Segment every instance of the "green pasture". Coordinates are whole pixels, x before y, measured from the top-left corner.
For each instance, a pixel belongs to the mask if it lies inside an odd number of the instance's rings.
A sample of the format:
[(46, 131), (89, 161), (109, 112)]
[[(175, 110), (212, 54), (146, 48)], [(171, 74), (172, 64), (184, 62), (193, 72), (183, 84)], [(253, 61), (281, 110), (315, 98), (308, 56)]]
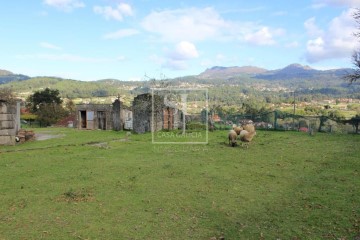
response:
[(252, 143), (247, 146), (240, 144), (233, 148), (228, 146), (227, 131), (208, 132), (208, 144), (152, 144), (151, 133), (141, 135), (110, 131), (84, 131), (62, 128), (33, 129), (38, 134), (57, 136), (48, 140), (28, 142), (20, 145), (0, 147), (0, 239), (213, 239), (353, 239), (360, 236), (360, 135), (317, 133), (313, 136), (298, 132), (258, 131)]

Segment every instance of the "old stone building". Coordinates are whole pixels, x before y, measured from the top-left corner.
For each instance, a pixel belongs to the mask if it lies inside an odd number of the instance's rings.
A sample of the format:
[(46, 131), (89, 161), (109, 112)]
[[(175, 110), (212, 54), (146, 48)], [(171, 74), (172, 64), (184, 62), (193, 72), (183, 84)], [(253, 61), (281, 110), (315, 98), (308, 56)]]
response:
[(133, 114), (132, 109), (126, 106), (125, 106), (121, 108), (121, 112), (122, 120), (124, 123), (124, 130), (132, 130), (133, 128)]
[(151, 94), (142, 94), (134, 98), (133, 105), (133, 131), (137, 133), (143, 133), (151, 131), (152, 118), (151, 113), (152, 115), (152, 98)]
[(134, 98), (133, 105), (133, 131), (137, 133), (143, 133), (153, 131), (157, 131), (165, 129), (171, 130), (172, 129), (178, 129), (180, 124), (180, 111), (164, 104), (164, 98), (160, 96), (156, 95), (152, 96), (149, 92), (145, 94), (141, 94)]
[[(165, 105), (163, 97), (155, 95), (154, 100), (154, 106), (153, 103), (151, 94), (141, 94), (134, 98), (133, 104), (132, 108), (126, 107), (119, 99), (115, 100), (113, 104), (82, 104), (76, 105), (77, 117), (76, 125), (78, 129), (82, 129), (93, 130), (97, 129), (106, 130), (113, 130), (117, 131), (122, 130), (132, 130), (137, 133), (143, 133), (153, 131), (151, 130), (157, 131), (165, 129), (171, 130), (174, 129), (178, 129), (180, 124), (180, 111), (174, 108)], [(154, 113), (152, 110), (154, 107)]]
[(16, 142), (16, 136), (21, 126), (20, 123), (20, 103), (18, 102), (11, 102), (1, 101), (0, 99), (0, 145), (14, 145)]
[(80, 129), (97, 130), (95, 129), (106, 130), (112, 130), (119, 131), (124, 129), (125, 118), (124, 114), (128, 112), (121, 109), (124, 109), (123, 103), (117, 98), (112, 104), (82, 104), (76, 105), (77, 117), (77, 128)]
[(163, 129), (169, 130), (178, 129), (180, 128), (181, 120), (181, 115), (180, 111), (174, 108), (168, 107), (164, 107), (163, 110)]

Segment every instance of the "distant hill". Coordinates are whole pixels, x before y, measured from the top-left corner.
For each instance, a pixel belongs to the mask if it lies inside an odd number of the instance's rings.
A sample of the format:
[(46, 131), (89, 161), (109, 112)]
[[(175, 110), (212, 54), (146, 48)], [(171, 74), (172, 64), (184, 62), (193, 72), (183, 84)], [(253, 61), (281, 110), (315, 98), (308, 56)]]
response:
[(25, 97), (33, 92), (47, 88), (58, 89), (62, 97), (75, 98), (79, 97), (83, 98), (100, 97), (123, 95), (128, 94), (129, 90), (134, 88), (138, 85), (132, 86), (135, 83), (131, 82), (124, 82), (117, 80), (112, 79), (95, 81), (89, 81), (89, 82), (70, 79), (65, 79), (53, 77), (35, 77), (29, 79), (25, 81), (15, 81), (9, 82), (5, 84), (0, 85), (0, 87), (8, 87), (20, 95)]
[(0, 69), (0, 76), (13, 75), (13, 73), (9, 71)]
[(281, 69), (273, 70), (268, 70), (261, 68), (253, 66), (233, 67), (225, 67), (217, 66), (207, 69), (203, 72), (198, 75), (199, 78), (204, 79), (216, 79), (223, 78), (228, 79), (241, 76), (245, 74), (257, 79), (272, 80), (304, 79), (325, 78), (338, 78), (350, 73), (352, 69), (343, 68), (339, 69), (327, 70), (317, 70), (310, 67), (294, 63), (296, 64), (291, 64)]
[(316, 70), (308, 66), (304, 66), (299, 64), (292, 64), (278, 70), (269, 71), (265, 73), (261, 74), (259, 74), (255, 77), (262, 79), (270, 79), (268, 80), (275, 79), (280, 80), (294, 78), (310, 78), (314, 76), (314, 75), (319, 73), (322, 71)]
[(25, 75), (19, 74), (15, 74), (11, 72), (6, 70), (1, 70), (0, 68), (0, 84), (4, 84), (9, 82), (18, 81), (23, 81), (29, 79), (30, 79), (30, 77)]
[(0, 77), (12, 77), (8, 81), (0, 82), (0, 88), (7, 87), (11, 88), (19, 97), (25, 98), (34, 92), (48, 87), (52, 89), (59, 89), (61, 97), (74, 98), (86, 98), (90, 99), (100, 97), (117, 96), (119, 95), (129, 103), (132, 101), (133, 97), (145, 92), (149, 92), (154, 83), (163, 87), (165, 86), (179, 88), (207, 88), (209, 91), (209, 100), (224, 102), (228, 105), (232, 103), (240, 104), (242, 99), (246, 99), (246, 96), (253, 96), (257, 99), (262, 99), (265, 97), (274, 101), (280, 101), (289, 97), (291, 92), (296, 91), (300, 95), (309, 100), (333, 97), (341, 97), (360, 98), (360, 83), (354, 83), (350, 86), (342, 77), (352, 71), (351, 69), (318, 70), (307, 66), (303, 66), (299, 64), (292, 64), (281, 69), (273, 70), (268, 70), (254, 66), (234, 67), (224, 67), (218, 66), (207, 69), (198, 75), (181, 77), (159, 81), (122, 81), (115, 79), (104, 79), (96, 81), (83, 81), (50, 77), (38, 77), (30, 78), (24, 75), (17, 75), (2, 69)]
[(201, 73), (197, 76), (200, 78), (229, 78), (237, 76), (243, 74), (255, 74), (264, 73), (268, 71), (268, 70), (261, 68), (253, 66), (246, 66), (238, 67), (236, 66), (232, 67), (228, 67), (214, 66), (213, 68), (207, 69), (202, 73)]
[(324, 70), (317, 70), (312, 68), (308, 66), (304, 66), (299, 64), (291, 64), (281, 69), (269, 71), (264, 73), (258, 74), (255, 77), (259, 79), (276, 80), (300, 79), (331, 78), (340, 78), (352, 71), (352, 69), (340, 68), (342, 69)]

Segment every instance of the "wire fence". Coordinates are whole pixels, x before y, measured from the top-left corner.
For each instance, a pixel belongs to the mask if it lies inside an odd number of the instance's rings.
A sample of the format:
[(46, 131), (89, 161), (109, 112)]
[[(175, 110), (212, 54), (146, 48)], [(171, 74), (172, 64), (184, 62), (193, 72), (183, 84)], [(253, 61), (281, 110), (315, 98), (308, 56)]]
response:
[(359, 133), (358, 125), (359, 126), (360, 119), (350, 120), (336, 119), (326, 116), (307, 116), (297, 115), (276, 111), (257, 114), (237, 114), (225, 115), (220, 117), (216, 117), (212, 123), (215, 129), (223, 130), (232, 128), (233, 124), (240, 126), (249, 123), (255, 124), (256, 129), (274, 130), (295, 131), (309, 132), (307, 133), (312, 134), (316, 132), (339, 133)]

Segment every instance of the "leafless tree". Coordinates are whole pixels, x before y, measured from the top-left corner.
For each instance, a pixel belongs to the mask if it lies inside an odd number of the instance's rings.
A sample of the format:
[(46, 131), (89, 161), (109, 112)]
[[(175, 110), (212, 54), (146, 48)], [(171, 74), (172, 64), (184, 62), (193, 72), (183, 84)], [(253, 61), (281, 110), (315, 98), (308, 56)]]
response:
[[(356, 49), (358, 50), (355, 50), (352, 56), (352, 60), (354, 67), (354, 71), (351, 73), (345, 76), (345, 79), (349, 81), (351, 83), (360, 80), (360, 49)], [(354, 13), (353, 16), (357, 24), (358, 31), (354, 33), (355, 37), (357, 37), (360, 43), (360, 8), (356, 8)]]

